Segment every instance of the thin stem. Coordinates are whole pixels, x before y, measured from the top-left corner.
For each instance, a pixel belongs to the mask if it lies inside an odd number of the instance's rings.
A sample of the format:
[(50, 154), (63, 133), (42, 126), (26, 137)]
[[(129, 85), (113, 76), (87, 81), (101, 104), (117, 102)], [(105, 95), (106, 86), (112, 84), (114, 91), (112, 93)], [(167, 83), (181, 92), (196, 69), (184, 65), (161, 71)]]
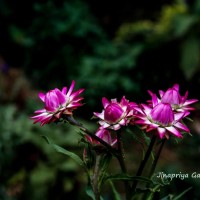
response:
[(96, 158), (94, 170), (93, 177), (92, 175), (91, 182), (92, 186), (95, 197), (96, 200), (100, 200), (100, 194), (98, 182), (99, 180), (99, 175), (100, 165), (101, 155), (97, 155)]
[(119, 162), (123, 173), (127, 173), (127, 171), (125, 163), (125, 157), (123, 145), (121, 134), (118, 130), (117, 135), (117, 137), (118, 151), (119, 152), (118, 157)]
[[(125, 163), (125, 157), (123, 145), (121, 134), (121, 132), (117, 131), (117, 135), (118, 149), (119, 154), (118, 154), (117, 158), (119, 162), (122, 172), (126, 174), (127, 173), (127, 169)], [(128, 182), (126, 181), (124, 181), (124, 183), (126, 194), (126, 199), (129, 200), (130, 198), (130, 186)]]
[[(136, 174), (136, 176), (141, 176), (141, 175), (148, 160), (151, 154), (151, 152), (155, 143), (156, 139), (156, 136), (153, 136), (150, 143), (145, 155), (144, 159), (141, 161), (140, 165)], [(135, 181), (132, 187), (132, 191), (135, 191), (136, 187), (137, 187), (138, 181)]]
[(66, 118), (70, 124), (74, 125), (78, 127), (79, 127), (80, 130), (84, 132), (91, 137), (102, 144), (102, 145), (106, 147), (108, 151), (112, 153), (113, 155), (117, 157), (117, 155), (115, 149), (111, 148), (113, 147), (111, 146), (106, 142), (100, 138), (96, 136), (96, 135), (92, 133), (80, 123), (77, 121), (72, 117), (67, 116)]
[(149, 174), (149, 178), (151, 178), (154, 172), (159, 159), (161, 153), (165, 143), (166, 139), (163, 139), (162, 141), (159, 149), (154, 160)]

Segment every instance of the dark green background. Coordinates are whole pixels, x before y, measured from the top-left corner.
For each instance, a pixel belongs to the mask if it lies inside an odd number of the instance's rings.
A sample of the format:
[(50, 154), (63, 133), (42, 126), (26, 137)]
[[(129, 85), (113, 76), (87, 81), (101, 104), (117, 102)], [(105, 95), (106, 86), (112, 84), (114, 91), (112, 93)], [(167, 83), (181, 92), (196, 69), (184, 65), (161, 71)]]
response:
[[(47, 135), (57, 143), (81, 154), (81, 146), (77, 146), (78, 137), (73, 128), (64, 127), (60, 125), (47, 125), (41, 128), (37, 125), (33, 125), (29, 118), (35, 110), (42, 106), (35, 100), (37, 91), (47, 91), (56, 87), (69, 86), (72, 80), (76, 80), (76, 89), (85, 87), (84, 98), (85, 105), (76, 112), (77, 116), (94, 131), (96, 127), (95, 121), (90, 121), (93, 111), (100, 112), (102, 108), (101, 99), (104, 96), (108, 98), (120, 98), (124, 95), (129, 99), (138, 103), (144, 102), (150, 98), (147, 92), (148, 88), (156, 93), (161, 89), (166, 90), (177, 82), (180, 86), (180, 91), (182, 96), (188, 89), (190, 98), (199, 98), (200, 78), (200, 0), (185, 0), (169, 1), (165, 0), (155, 1), (142, 0), (138, 1), (112, 1), (72, 0), (26, 1), (0, 0), (0, 54), (4, 59), (9, 67), (14, 67), (23, 71), (31, 87), (31, 94), (19, 109), (15, 101), (2, 101), (0, 109), (1, 114), (0, 123), (0, 199), (4, 200), (23, 199), (37, 200), (41, 199), (56, 200), (72, 198), (79, 199), (81, 194), (84, 199), (86, 182), (83, 172), (69, 159), (54, 152), (39, 135)], [(197, 128), (192, 123), (188, 124), (194, 137), (188, 136), (178, 144), (169, 141), (167, 146), (171, 151), (163, 153), (160, 169), (171, 172), (191, 172), (196, 171), (200, 173), (199, 164), (199, 137)], [(178, 193), (191, 186), (195, 188), (190, 193), (190, 199), (200, 199), (200, 193), (198, 189), (199, 180), (192, 179), (183, 181), (174, 181), (174, 185), (168, 188), (168, 192)], [(192, 113), (191, 118), (198, 120), (199, 113), (198, 104), (196, 104), (197, 111)], [(13, 195), (8, 195), (17, 189), (20, 191)], [(131, 153), (133, 160), (138, 158)], [(167, 163), (166, 157), (172, 158)]]

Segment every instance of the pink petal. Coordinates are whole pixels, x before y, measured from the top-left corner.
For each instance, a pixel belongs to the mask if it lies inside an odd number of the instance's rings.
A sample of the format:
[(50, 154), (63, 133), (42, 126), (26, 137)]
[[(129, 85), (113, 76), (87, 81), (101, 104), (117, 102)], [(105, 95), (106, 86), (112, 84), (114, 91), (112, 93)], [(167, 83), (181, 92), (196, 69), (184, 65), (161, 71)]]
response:
[(194, 103), (198, 101), (197, 99), (189, 99), (191, 100), (186, 100), (184, 104), (182, 105), (184, 106)]
[(118, 103), (116, 97), (115, 99), (111, 99), (111, 102), (114, 103)]
[(73, 80), (69, 89), (69, 90), (66, 95), (68, 98), (70, 96), (73, 90), (75, 85), (75, 81)]
[(177, 137), (182, 138), (182, 136), (180, 132), (175, 128), (172, 126), (170, 127), (166, 127), (167, 130)]
[(127, 107), (129, 102), (125, 97), (126, 96), (123, 96), (120, 102), (120, 105), (123, 107)]
[(175, 113), (174, 115), (174, 119), (175, 121), (179, 121), (185, 116), (185, 112), (181, 112), (179, 113)]
[(110, 103), (107, 98), (103, 97), (102, 99), (102, 103), (104, 108), (105, 109)]
[(111, 125), (109, 124), (104, 121), (99, 121), (99, 123), (102, 127), (103, 128), (107, 128)]
[(102, 113), (93, 112), (94, 115), (99, 118), (103, 120), (104, 120), (104, 111), (103, 109)]
[(149, 114), (151, 111), (153, 109), (148, 106), (144, 104), (141, 104), (141, 105), (143, 108), (144, 113), (147, 115), (149, 115)]
[(174, 84), (172, 88), (173, 88), (178, 91), (179, 91), (179, 85), (178, 84)]
[(155, 94), (149, 90), (146, 91), (152, 96)]
[(191, 132), (190, 131), (187, 126), (186, 126), (183, 124), (179, 122), (178, 121), (175, 125), (174, 123), (174, 126), (187, 132)]
[(182, 98), (181, 104), (182, 102), (183, 104), (186, 100), (188, 96), (188, 92), (187, 90), (185, 94)]
[(162, 99), (162, 95), (163, 96), (165, 92), (161, 90), (159, 90), (159, 94)]
[(66, 102), (66, 98), (64, 94), (58, 89), (55, 89), (55, 92), (56, 94), (60, 105), (64, 104)]
[(154, 94), (152, 95), (152, 99), (153, 107), (155, 107), (158, 103), (158, 99), (156, 95)]
[(79, 89), (79, 90), (75, 92), (70, 95), (70, 100), (73, 100), (74, 99), (85, 90), (83, 89)]
[(121, 126), (119, 124), (115, 124), (114, 126), (113, 124), (113, 129), (115, 130), (119, 130)]
[(166, 132), (166, 129), (164, 128), (159, 127), (158, 129), (157, 127), (158, 133), (160, 138), (162, 139)]
[(41, 92), (40, 91), (38, 95), (40, 99), (44, 102), (45, 100), (45, 94)]
[(62, 93), (65, 95), (66, 95), (67, 89), (67, 87), (63, 87), (62, 89)]

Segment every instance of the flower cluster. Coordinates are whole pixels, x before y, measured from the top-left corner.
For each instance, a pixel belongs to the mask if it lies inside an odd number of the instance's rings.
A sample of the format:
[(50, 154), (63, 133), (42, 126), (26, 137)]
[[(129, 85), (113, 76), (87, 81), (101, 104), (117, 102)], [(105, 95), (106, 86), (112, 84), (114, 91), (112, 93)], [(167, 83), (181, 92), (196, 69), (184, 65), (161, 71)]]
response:
[(61, 118), (63, 114), (66, 115), (72, 115), (73, 110), (82, 105), (80, 101), (84, 98), (80, 97), (78, 97), (84, 90), (85, 89), (80, 89), (75, 92), (73, 92), (74, 87), (75, 85), (75, 81), (72, 81), (70, 88), (69, 89), (67, 93), (67, 87), (63, 87), (63, 88), (60, 92), (60, 90), (56, 88), (53, 90), (51, 90), (45, 94), (40, 92), (39, 94), (39, 98), (44, 102), (44, 108), (39, 110), (35, 111), (36, 116), (31, 117), (31, 119), (35, 120), (34, 123), (40, 122), (42, 126), (49, 123), (54, 122), (60, 118)]
[[(165, 91), (159, 90), (159, 98), (155, 93), (148, 91), (151, 97), (146, 104), (138, 104), (134, 102), (131, 102), (123, 96), (121, 100), (113, 99), (109, 100), (104, 97), (102, 99), (103, 109), (101, 113), (95, 112), (93, 113), (94, 117), (98, 119), (98, 127), (95, 135), (86, 128), (73, 117), (73, 111), (82, 105), (81, 101), (83, 98), (78, 96), (83, 92), (83, 88), (73, 92), (75, 84), (73, 80), (68, 92), (66, 86), (61, 90), (56, 88), (46, 93), (39, 93), (40, 98), (44, 104), (44, 108), (40, 110), (35, 111), (35, 116), (31, 117), (35, 124), (39, 122), (42, 126), (49, 123), (55, 122), (63, 118), (68, 121), (71, 125), (78, 127), (80, 131), (84, 133), (82, 136), (81, 141), (88, 143), (83, 152), (83, 160), (77, 155), (58, 146), (53, 145), (56, 150), (69, 156), (82, 166), (87, 171), (89, 186), (95, 199), (100, 200), (100, 191), (104, 180), (109, 179), (109, 173), (106, 171), (113, 156), (118, 160), (122, 173), (116, 176), (124, 181), (126, 199), (135, 199), (136, 195), (138, 198), (137, 185), (139, 180), (144, 181), (144, 177), (140, 179), (146, 164), (147, 164), (156, 143), (156, 138), (168, 138), (172, 135), (179, 138), (183, 138), (183, 132), (190, 132), (189, 128), (183, 123), (183, 119), (187, 117), (194, 108), (190, 105), (198, 101), (197, 99), (187, 99), (188, 95), (187, 91), (183, 97), (179, 91), (179, 85), (177, 84)], [(125, 164), (123, 143), (122, 136), (122, 127), (137, 125), (148, 133), (151, 132), (151, 141), (136, 174), (137, 180), (130, 181), (125, 181), (128, 176), (128, 171)], [(154, 159), (149, 171), (149, 175), (145, 178), (148, 182), (147, 190), (143, 190), (145, 199), (152, 196), (155, 192), (160, 191), (160, 187), (164, 187), (158, 183), (154, 183), (151, 179), (155, 170), (161, 151), (166, 140), (161, 140), (163, 141), (157, 144), (159, 147), (156, 154), (156, 159)]]
[(149, 105), (141, 104), (141, 106), (136, 108), (138, 112), (137, 116), (138, 120), (135, 121), (136, 124), (140, 124), (147, 132), (154, 130), (156, 134), (158, 134), (161, 139), (164, 137), (169, 138), (169, 135), (172, 134), (177, 137), (182, 138), (181, 131), (190, 132), (187, 126), (182, 123), (182, 119), (190, 114), (189, 110), (193, 110), (195, 109), (189, 105), (198, 101), (197, 99), (193, 99), (187, 100), (188, 92), (183, 96), (180, 95), (179, 90), (179, 85), (175, 84), (172, 88), (170, 88), (165, 92), (161, 90), (159, 91), (160, 97), (159, 99), (155, 94), (150, 91), (149, 92), (152, 98), (148, 103)]
[[(161, 90), (159, 92), (160, 98), (158, 98), (156, 94), (150, 91), (148, 91), (151, 97), (147, 104), (141, 104), (139, 105), (134, 102), (129, 102), (124, 95), (119, 103), (116, 98), (109, 100), (103, 96), (102, 100), (103, 108), (102, 113), (94, 112), (94, 117), (99, 118), (98, 124), (100, 125), (96, 133), (97, 136), (112, 146), (116, 143), (116, 138), (111, 138), (111, 131), (117, 131), (123, 126), (138, 124), (147, 132), (154, 131), (161, 139), (165, 137), (168, 138), (172, 134), (177, 137), (182, 138), (181, 131), (189, 132), (188, 127), (182, 123), (182, 119), (189, 115), (190, 111), (195, 109), (190, 105), (198, 101), (197, 99), (193, 99), (187, 100), (188, 94), (188, 90), (183, 97), (179, 92), (179, 85), (176, 84), (165, 92)], [(75, 82), (73, 80), (68, 92), (65, 86), (61, 91), (58, 89), (51, 90), (45, 94), (39, 92), (39, 97), (44, 103), (44, 108), (40, 110), (35, 111), (36, 116), (30, 117), (34, 120), (34, 123), (40, 122), (41, 126), (48, 123), (54, 122), (64, 115), (72, 116), (73, 110), (82, 105), (81, 101), (83, 98), (78, 96), (84, 91), (84, 89), (80, 89), (73, 93)], [(92, 141), (90, 137), (88, 140), (92, 143), (100, 144), (96, 141)]]

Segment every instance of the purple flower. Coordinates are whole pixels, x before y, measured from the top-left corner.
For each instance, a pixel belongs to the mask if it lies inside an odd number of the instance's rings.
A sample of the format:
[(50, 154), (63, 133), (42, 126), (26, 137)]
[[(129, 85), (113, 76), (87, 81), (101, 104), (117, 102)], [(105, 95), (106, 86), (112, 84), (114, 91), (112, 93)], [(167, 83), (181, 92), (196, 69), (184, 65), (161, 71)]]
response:
[(74, 88), (75, 82), (76, 81), (72, 81), (71, 85), (67, 93), (67, 87), (63, 87), (62, 91), (56, 88), (53, 90), (51, 90), (45, 94), (43, 93), (39, 93), (39, 97), (44, 103), (44, 108), (39, 110), (35, 111), (36, 116), (31, 117), (31, 119), (35, 120), (34, 123), (40, 122), (42, 126), (49, 123), (53, 122), (57, 120), (61, 117), (62, 114), (68, 115), (72, 115), (73, 110), (80, 106), (82, 106), (82, 103), (80, 102), (83, 98), (82, 97), (78, 97), (84, 90), (85, 89), (80, 89), (76, 92), (72, 92)]
[(112, 98), (110, 103), (105, 97), (102, 98), (102, 102), (104, 109), (101, 113), (94, 112), (94, 115), (99, 118), (100, 118), (99, 124), (100, 124), (102, 128), (107, 128), (116, 130), (120, 129), (121, 126), (124, 126), (128, 124), (133, 116), (134, 111), (134, 107), (137, 107), (137, 104), (133, 102), (130, 102), (123, 96), (120, 102), (117, 102), (117, 100)]
[(187, 126), (186, 126), (179, 121), (186, 115), (188, 111), (177, 113), (174, 112), (171, 107), (170, 104), (160, 102), (152, 108), (144, 104), (141, 105), (141, 108), (136, 108), (138, 112), (137, 117), (139, 119), (134, 122), (143, 126), (141, 127), (147, 131), (147, 132), (155, 130), (161, 139), (165, 136), (167, 138), (168, 138), (170, 133), (177, 137), (182, 138), (182, 134), (181, 134), (180, 130), (187, 132), (190, 132)]
[[(152, 103), (153, 107), (160, 102), (164, 103), (168, 103), (171, 105), (172, 109), (178, 112), (181, 112), (193, 110), (195, 109), (189, 105), (192, 104), (198, 101), (197, 99), (193, 99), (187, 100), (188, 95), (188, 91), (187, 90), (184, 96), (182, 96), (180, 95), (179, 90), (179, 85), (177, 84), (173, 84), (175, 85), (171, 88), (170, 88), (165, 92), (161, 90), (159, 91), (160, 97), (160, 99), (153, 93), (150, 91), (148, 91), (151, 96), (152, 96), (152, 100), (150, 102)], [(189, 112), (188, 113), (189, 115)]]

